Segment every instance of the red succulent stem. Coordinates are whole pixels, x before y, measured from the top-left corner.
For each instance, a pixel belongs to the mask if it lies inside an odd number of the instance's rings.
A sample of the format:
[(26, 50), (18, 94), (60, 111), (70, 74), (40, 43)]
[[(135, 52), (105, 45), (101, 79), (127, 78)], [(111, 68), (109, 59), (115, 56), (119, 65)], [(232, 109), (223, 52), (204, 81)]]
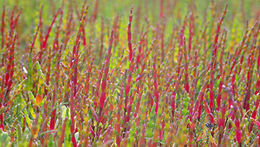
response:
[(128, 41), (129, 55), (129, 61), (133, 60), (132, 59), (133, 53), (131, 39), (131, 26), (133, 15), (133, 8), (131, 8), (130, 13), (128, 27), (128, 34), (127, 32), (128, 36)]
[(72, 136), (72, 142), (74, 147), (78, 146), (77, 145), (75, 137), (75, 129), (74, 124), (75, 126), (74, 118), (75, 114), (75, 110), (74, 110), (76, 106), (75, 107), (75, 102), (77, 91), (77, 74), (78, 58), (78, 51), (80, 43), (80, 41), (76, 41), (76, 45), (74, 45), (72, 61), (73, 76), (72, 79), (72, 92), (73, 92), (71, 97), (70, 100), (71, 117), (71, 126), (70, 128)]
[(159, 95), (158, 86), (157, 82), (158, 78), (156, 66), (156, 56), (154, 56), (153, 71), (154, 86), (154, 95), (156, 99), (155, 100), (156, 107), (155, 108), (155, 112), (157, 116), (159, 104)]
[[(61, 52), (61, 48), (63, 48), (59, 46), (59, 38), (60, 28), (62, 21), (63, 12), (61, 9), (61, 15), (58, 27), (57, 28), (56, 35), (53, 45), (54, 54), (55, 52), (56, 54), (57, 50), (59, 51), (57, 55), (57, 61), (55, 73), (56, 87), (55, 85), (52, 101), (52, 109), (55, 109), (52, 111), (50, 125), (50, 130), (53, 130), (55, 126), (56, 118), (56, 108), (54, 108), (55, 106), (56, 98), (56, 94), (58, 90), (57, 90), (59, 78), (59, 70), (60, 64)], [(50, 59), (52, 55), (51, 53), (51, 49), (50, 51), (49, 57)], [(49, 62), (48, 70), (50, 70), (50, 64)]]
[(52, 20), (51, 24), (48, 29), (42, 44), (41, 49), (39, 53), (39, 61), (41, 64), (42, 56), (44, 51), (47, 47), (47, 44), (49, 36), (55, 22), (57, 17), (60, 12), (60, 10), (58, 10), (54, 16), (53, 20)]
[[(10, 22), (10, 32), (8, 37), (7, 38), (6, 49), (7, 49), (5, 53), (7, 57), (8, 61), (6, 65), (6, 70), (5, 77), (3, 77), (2, 89), (1, 89), (3, 93), (0, 93), (1, 98), (0, 99), (0, 107), (2, 110), (2, 107), (6, 107), (9, 102), (9, 94), (11, 90), (13, 82), (14, 66), (14, 49), (17, 43), (18, 38), (18, 34), (15, 33), (15, 29), (17, 25), (18, 20), (20, 15), (20, 11), (14, 19), (14, 15), (15, 7), (11, 13)], [(4, 130), (4, 114), (2, 111), (0, 114), (0, 129)], [(7, 107), (5, 111), (6, 112), (10, 109)]]
[(201, 90), (198, 96), (197, 100), (195, 104), (194, 111), (197, 110), (198, 110), (198, 115), (197, 116), (198, 120), (200, 120), (202, 108), (203, 108), (203, 103), (205, 92), (206, 91), (204, 91), (207, 86), (208, 85), (204, 85)]
[(189, 50), (188, 52), (190, 55), (190, 53), (192, 49), (192, 44), (194, 33), (194, 19), (193, 14), (192, 12), (190, 16), (189, 31), (189, 37), (188, 50)]
[(1, 102), (5, 104), (8, 100), (8, 96), (11, 89), (11, 88), (13, 81), (14, 65), (14, 52), (15, 44), (17, 43), (15, 43), (18, 38), (17, 34), (14, 34), (16, 35), (12, 38), (8, 38), (11, 40), (9, 40), (9, 44), (12, 44), (6, 49), (8, 49), (8, 53), (7, 56), (9, 60), (8, 61), (7, 68), (6, 66), (7, 71), (5, 77), (5, 87), (7, 88), (3, 98)]
[[(5, 4), (3, 7), (2, 17), (1, 24), (1, 35), (2, 37), (1, 40), (2, 38), (1, 47), (3, 50), (5, 43)], [(2, 62), (1, 66), (4, 66), (5, 61), (6, 57), (5, 58), (6, 54), (4, 52), (2, 58)]]
[[(52, 59), (51, 55), (52, 57), (51, 52), (51, 48), (49, 48), (49, 52), (47, 64), (46, 80), (46, 85), (48, 86), (50, 81), (50, 73), (51, 71), (50, 72), (51, 68), (50, 70), (51, 66), (51, 59)], [(44, 96), (46, 96), (48, 91), (47, 88), (47, 87), (45, 87), (44, 94)]]
[(136, 107), (136, 112), (135, 110), (134, 117), (136, 118), (139, 111), (140, 104), (142, 97), (143, 92), (142, 91), (143, 87), (139, 85), (142, 83), (138, 84), (137, 91), (136, 93), (138, 94), (138, 99)]
[[(255, 108), (253, 112), (251, 117), (253, 118), (251, 119), (255, 119), (257, 114), (257, 112), (259, 105), (259, 99), (257, 99), (255, 103)], [(253, 128), (254, 122), (251, 122), (250, 126), (249, 127), (249, 131), (251, 134), (251, 132)]]
[(1, 48), (3, 48), (5, 43), (5, 29), (4, 31), (5, 27), (5, 5), (3, 5), (3, 9), (1, 23), (1, 31), (2, 39)]
[[(127, 83), (125, 89), (125, 102), (124, 111), (125, 109), (124, 114), (124, 122), (126, 123), (128, 122), (130, 117), (131, 105), (128, 106), (128, 102), (130, 98), (130, 105), (132, 100), (131, 96), (132, 97), (131, 93), (130, 95), (129, 95), (131, 87), (132, 75), (133, 70), (134, 68), (134, 64), (133, 53), (131, 39), (131, 26), (133, 14), (132, 15), (133, 11), (133, 8), (131, 8), (130, 13), (128, 27), (128, 41), (129, 55), (129, 59), (130, 63), (128, 71), (129, 74), (128, 75)], [(127, 111), (127, 115), (126, 117), (126, 113)]]
[[(2, 117), (4, 117), (2, 112), (0, 115), (0, 130), (1, 128), (4, 132), (4, 118)], [(1, 107), (3, 106), (0, 106), (0, 109)], [(0, 104), (1, 105), (3, 104)]]
[[(143, 63), (141, 67), (141, 71), (138, 75), (136, 79), (136, 82), (140, 81), (139, 82), (139, 84), (137, 84), (137, 88), (135, 89), (137, 89), (136, 93), (137, 93), (139, 97), (138, 98), (136, 109), (136, 111), (134, 115), (136, 117), (139, 111), (140, 102), (142, 97), (142, 95), (143, 91), (142, 93), (143, 86), (142, 82), (143, 76), (142, 77), (145, 68), (146, 62), (146, 60), (143, 60)], [(138, 68), (141, 56), (142, 57), (144, 56), (142, 54), (143, 50), (143, 44), (144, 36), (142, 36), (141, 40), (139, 42), (139, 48), (138, 55), (136, 61), (136, 68)]]
[(78, 146), (75, 138), (75, 129), (74, 125), (75, 125), (74, 119), (75, 113), (75, 106), (76, 108), (75, 102), (77, 95), (77, 90), (79, 86), (78, 85), (78, 71), (79, 53), (80, 39), (82, 35), (82, 31), (84, 27), (84, 24), (86, 20), (87, 11), (88, 7), (83, 6), (82, 8), (82, 12), (80, 24), (78, 31), (78, 32), (73, 49), (71, 61), (70, 66), (73, 70), (72, 79), (72, 94), (70, 99), (71, 117), (71, 126), (70, 128), (72, 136), (72, 142), (74, 147)]
[[(240, 49), (236, 50), (233, 61), (229, 74), (231, 74), (232, 73), (234, 68), (237, 63), (237, 61), (240, 54), (241, 56), (241, 60), (243, 60), (244, 54), (244, 49), (243, 51), (245, 44), (248, 44), (250, 40), (251, 35), (252, 33), (250, 32), (254, 32), (252, 30), (254, 29), (256, 25), (255, 25), (251, 27), (251, 31), (249, 31), (249, 27), (244, 34), (242, 41), (240, 44), (239, 48)], [(240, 66), (242, 65), (240, 62)]]
[(112, 29), (110, 38), (109, 43), (109, 45), (108, 52), (105, 63), (105, 68), (104, 75), (101, 86), (101, 90), (100, 103), (100, 111), (102, 111), (106, 97), (106, 84), (108, 76), (109, 68), (110, 61), (111, 55), (111, 51), (113, 43), (113, 36), (114, 32)]
[(99, 56), (101, 60), (103, 54), (104, 40), (104, 19), (102, 19), (101, 22), (101, 30), (100, 43), (101, 41), (100, 45), (100, 49)]
[[(177, 92), (177, 91), (179, 88), (180, 81), (183, 73), (184, 72), (181, 71), (177, 72), (176, 79), (177, 77), (177, 82), (175, 83), (173, 88), (174, 88), (171, 95), (172, 95), (171, 103), (172, 113), (173, 118), (174, 117), (176, 106), (175, 99)], [(181, 58), (180, 56), (179, 58)], [(181, 60), (180, 61), (181, 63)]]
[(214, 117), (211, 110), (210, 109), (206, 101), (204, 99), (204, 108), (212, 124), (214, 124)]
[(134, 60), (132, 59), (130, 63), (129, 69), (128, 70), (128, 74), (129, 72), (128, 77), (127, 84), (125, 88), (125, 114), (127, 111), (128, 116), (126, 117), (125, 118), (125, 123), (129, 121), (128, 117), (130, 113), (131, 107), (131, 101), (134, 101), (130, 99), (130, 104), (128, 107), (128, 102), (129, 98), (133, 97), (131, 95), (131, 94), (129, 95), (131, 88), (132, 77), (132, 73), (134, 68)]
[(222, 16), (218, 22), (217, 26), (216, 33), (213, 46), (212, 62), (211, 65), (211, 72), (210, 79), (211, 77), (209, 88), (210, 86), (210, 107), (211, 111), (213, 111), (214, 103), (214, 94), (215, 96), (213, 88), (214, 82), (214, 77), (216, 66), (216, 62), (218, 47), (219, 45), (218, 41), (220, 33), (221, 26), (223, 22), (223, 20), (225, 16), (227, 11), (227, 6), (229, 5), (226, 5), (223, 13)]
[(179, 79), (178, 80), (176, 84), (175, 82), (174, 88), (172, 92), (172, 97), (171, 102), (172, 112), (173, 118), (174, 116), (176, 106), (175, 101), (175, 97), (177, 93), (176, 91), (178, 90), (180, 82), (182, 76), (181, 67), (182, 58), (183, 56), (181, 48), (182, 48), (183, 44), (184, 36), (185, 22), (185, 20), (181, 30), (180, 35), (180, 41), (178, 53), (178, 61), (177, 72), (175, 77)]
[(90, 78), (92, 71), (94, 59), (94, 56), (91, 62), (88, 67), (88, 70), (86, 79), (85, 90), (86, 94), (86, 98), (88, 98), (89, 91), (89, 87), (90, 83), (88, 82), (90, 82)]
[(238, 119), (235, 120), (236, 132), (236, 139), (239, 144), (241, 144), (241, 137), (242, 133), (240, 127), (240, 123)]
[(160, 32), (161, 44), (160, 49), (161, 47), (161, 58), (163, 62), (165, 54), (164, 43), (164, 38), (165, 26), (165, 22), (162, 20), (163, 23), (160, 25)]
[(55, 107), (53, 111), (52, 111), (50, 125), (50, 130), (53, 130), (55, 128), (56, 116), (56, 109)]
[(217, 100), (216, 100), (217, 102), (217, 111), (221, 110), (220, 109), (221, 100), (222, 96), (222, 90), (224, 77), (223, 68), (223, 61), (224, 51), (226, 39), (226, 34), (225, 32), (224, 37), (223, 44), (221, 52), (219, 61), (220, 69), (220, 78), (219, 76), (220, 80), (218, 93)]
[[(111, 51), (113, 46), (114, 34), (114, 29), (112, 29), (110, 38), (109, 43), (108, 53), (107, 54), (104, 66), (104, 71), (102, 70), (103, 75), (104, 73), (101, 85), (101, 94), (99, 100), (99, 112), (98, 116), (99, 118), (97, 123), (98, 123), (97, 127), (98, 125), (99, 127), (99, 123), (102, 123), (102, 112), (104, 108), (104, 104), (106, 99), (106, 94), (107, 84), (109, 69), (111, 55)], [(98, 126), (97, 130), (98, 130), (96, 136), (99, 137), (102, 130), (102, 128), (100, 129)]]
[(188, 72), (189, 74), (188, 68), (188, 64), (189, 64), (187, 55), (188, 53), (187, 54), (186, 44), (185, 37), (184, 39), (184, 56), (185, 66), (184, 67), (185, 73), (184, 77), (185, 75), (185, 82), (184, 87), (187, 93), (189, 93), (189, 83)]
[[(43, 33), (43, 23), (42, 16), (43, 10), (43, 6), (41, 6), (39, 17), (39, 36), (40, 46), (40, 50), (39, 55), (41, 54), (41, 50), (43, 47), (44, 38)], [(37, 57), (39, 60), (39, 56)]]
[(37, 27), (35, 34), (34, 32), (33, 40), (31, 44), (30, 51), (28, 52), (32, 53), (33, 48), (36, 40), (37, 38), (38, 32), (39, 34), (40, 25), (40, 23)]
[(140, 60), (142, 58), (143, 48), (144, 36), (143, 34), (139, 42), (138, 50), (138, 54), (136, 58), (136, 64), (135, 62), (136, 66), (136, 70), (139, 66)]
[(162, 127), (160, 131), (159, 138), (159, 140), (161, 140), (163, 136), (164, 132), (165, 124), (165, 120), (163, 120), (162, 123), (161, 127)]
[[(105, 65), (104, 63), (100, 71), (99, 72), (98, 81), (97, 79), (96, 87), (96, 91), (95, 95), (97, 98), (101, 96), (100, 95), (99, 91), (102, 78), (104, 67), (105, 69)], [(98, 105), (98, 101), (96, 98), (94, 101), (94, 107), (95, 105), (94, 109), (96, 110), (96, 109)]]
[(258, 53), (257, 66), (258, 76), (257, 74), (258, 79), (256, 84), (256, 88), (255, 95), (256, 95), (260, 93), (260, 49), (258, 49)]
[(245, 97), (243, 103), (243, 107), (247, 112), (249, 109), (249, 101), (251, 94), (252, 77), (253, 73), (254, 59), (254, 55), (257, 48), (258, 47), (255, 47), (258, 34), (258, 31), (257, 31), (254, 36), (252, 46), (251, 44), (250, 56), (248, 58), (248, 71), (247, 76), (246, 91)]

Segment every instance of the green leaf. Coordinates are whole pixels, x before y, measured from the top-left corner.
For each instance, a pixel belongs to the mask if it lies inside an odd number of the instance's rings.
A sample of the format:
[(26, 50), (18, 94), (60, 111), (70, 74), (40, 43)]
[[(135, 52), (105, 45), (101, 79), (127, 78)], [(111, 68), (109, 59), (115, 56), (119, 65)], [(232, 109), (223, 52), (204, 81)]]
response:
[(155, 127), (156, 116), (155, 111), (155, 104), (152, 108), (150, 115), (150, 118), (147, 124), (147, 132), (146, 137), (151, 138), (153, 135), (153, 131)]
[(10, 138), (7, 132), (2, 131), (2, 129), (0, 129), (0, 145), (3, 146), (7, 146), (10, 141)]
[(38, 61), (37, 60), (36, 65), (37, 71), (39, 76), (42, 77), (43, 77), (43, 73), (42, 72), (41, 67)]
[(28, 70), (27, 85), (26, 86), (28, 91), (32, 91), (31, 90), (33, 86), (32, 73), (33, 75), (32, 71), (33, 73), (33, 66), (32, 59), (32, 55), (30, 52), (29, 59)]
[(30, 104), (28, 108), (30, 113), (33, 118), (33, 120), (36, 116), (36, 115), (31, 105)]
[(35, 104), (36, 104), (36, 100), (32, 92), (30, 90), (29, 93), (29, 99)]

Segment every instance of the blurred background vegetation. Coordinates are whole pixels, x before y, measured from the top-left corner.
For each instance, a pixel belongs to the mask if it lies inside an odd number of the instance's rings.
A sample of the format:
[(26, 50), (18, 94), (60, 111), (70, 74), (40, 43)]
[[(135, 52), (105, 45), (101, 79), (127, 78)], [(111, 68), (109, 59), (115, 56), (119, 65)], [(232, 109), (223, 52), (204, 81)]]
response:
[[(225, 5), (228, 4), (228, 10), (226, 18), (224, 21), (227, 30), (235, 24), (235, 29), (239, 30), (245, 26), (245, 24), (260, 13), (260, 1), (258, 0), (185, 0), (164, 0), (165, 9), (164, 11), (167, 21), (166, 31), (171, 32), (173, 26), (181, 24), (184, 17), (192, 10), (198, 23), (205, 23), (212, 19), (218, 19)], [(38, 23), (39, 11), (43, 5), (43, 25), (47, 28), (51, 21), (55, 13), (60, 6), (64, 3), (64, 10), (65, 18), (70, 6), (76, 11), (74, 12), (80, 11), (83, 0), (0, 0), (0, 13), (5, 6), (9, 13), (16, 6), (21, 13), (21, 16), (19, 21), (18, 34), (20, 34), (20, 41), (22, 48), (26, 48), (26, 40), (30, 40)], [(139, 19), (143, 20), (146, 16), (152, 25), (158, 22), (160, 12), (160, 0), (99, 0), (97, 23), (100, 24), (100, 20), (104, 18), (106, 24), (111, 25), (115, 16), (119, 15), (121, 20), (121, 28), (126, 30), (130, 8), (134, 7), (134, 13), (140, 13), (141, 15)], [(89, 11), (88, 15), (90, 16), (95, 8), (96, 0), (85, 0), (89, 6)], [(211, 9), (214, 3), (216, 10), (215, 14), (212, 13)], [(133, 25), (134, 25), (136, 21), (134, 16)], [(212, 18), (213, 14), (217, 16)]]

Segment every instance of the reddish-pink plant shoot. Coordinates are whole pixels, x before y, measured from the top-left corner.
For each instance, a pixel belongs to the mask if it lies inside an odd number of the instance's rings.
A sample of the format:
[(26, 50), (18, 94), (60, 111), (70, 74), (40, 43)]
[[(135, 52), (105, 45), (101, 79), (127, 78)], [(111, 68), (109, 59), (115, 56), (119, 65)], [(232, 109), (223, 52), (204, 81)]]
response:
[(133, 8), (131, 8), (130, 13), (128, 27), (128, 41), (129, 55), (129, 61), (131, 61), (132, 60), (133, 52), (131, 38), (131, 26), (133, 15)]

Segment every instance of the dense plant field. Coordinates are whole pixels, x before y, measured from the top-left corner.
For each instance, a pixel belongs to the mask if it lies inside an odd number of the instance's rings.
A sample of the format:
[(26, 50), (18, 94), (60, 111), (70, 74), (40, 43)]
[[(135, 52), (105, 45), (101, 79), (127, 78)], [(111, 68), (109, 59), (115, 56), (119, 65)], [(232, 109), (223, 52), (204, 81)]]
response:
[(0, 39), (0, 146), (7, 146), (170, 146), (174, 145), (183, 146), (260, 146), (260, 119), (259, 115), (260, 85), (260, 44), (259, 40), (260, 22), (260, 3), (256, 0), (178, 0), (97, 0), (93, 1), (77, 0), (0, 0)]

